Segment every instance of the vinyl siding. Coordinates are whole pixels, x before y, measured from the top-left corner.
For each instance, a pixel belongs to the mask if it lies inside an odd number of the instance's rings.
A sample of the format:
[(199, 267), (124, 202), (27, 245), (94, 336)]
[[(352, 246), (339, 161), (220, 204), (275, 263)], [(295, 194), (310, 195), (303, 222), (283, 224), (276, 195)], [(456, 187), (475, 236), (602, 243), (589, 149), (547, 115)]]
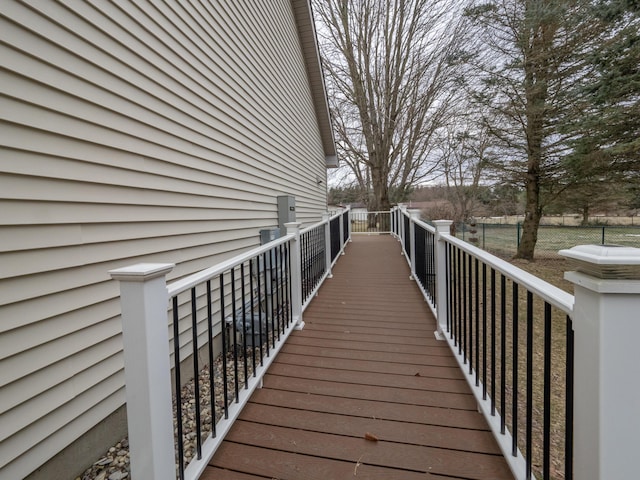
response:
[(326, 182), (318, 186), (316, 178), (325, 179), (325, 157), (330, 149), (319, 125), (317, 87), (309, 78), (309, 60), (304, 55), (291, 0), (195, 2), (52, 2), (4, 0), (0, 5), (0, 427), (0, 478), (22, 478), (125, 403), (118, 284), (109, 278), (108, 270), (140, 262), (176, 262), (169, 280), (193, 273), (258, 244), (258, 230), (277, 225), (277, 195), (290, 194), (296, 197), (297, 219), (307, 225), (319, 220), (326, 209)]

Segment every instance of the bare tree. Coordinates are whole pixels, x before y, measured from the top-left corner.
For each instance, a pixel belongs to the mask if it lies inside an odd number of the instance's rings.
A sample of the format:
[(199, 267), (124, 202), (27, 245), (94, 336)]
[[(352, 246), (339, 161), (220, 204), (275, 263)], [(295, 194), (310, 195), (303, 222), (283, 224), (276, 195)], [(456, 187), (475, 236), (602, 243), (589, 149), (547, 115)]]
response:
[(463, 39), (461, 28), (449, 2), (441, 0), (314, 0), (314, 4), (331, 108), (340, 156), (362, 190), (368, 192), (368, 206), (370, 210), (387, 210), (391, 204), (391, 193), (402, 202), (411, 188), (430, 174), (435, 167), (433, 155), (434, 135), (447, 121), (457, 90), (454, 85), (460, 63), (456, 61), (457, 46)]
[(455, 122), (451, 121), (444, 131), (445, 135), (441, 138), (440, 147), (441, 160), (440, 167), (447, 188), (446, 196), (453, 208), (453, 221), (465, 221), (474, 214), (478, 206), (482, 183), (488, 184), (488, 167), (492, 162), (491, 148), (492, 140), (487, 131), (478, 120), (477, 116), (460, 112)]

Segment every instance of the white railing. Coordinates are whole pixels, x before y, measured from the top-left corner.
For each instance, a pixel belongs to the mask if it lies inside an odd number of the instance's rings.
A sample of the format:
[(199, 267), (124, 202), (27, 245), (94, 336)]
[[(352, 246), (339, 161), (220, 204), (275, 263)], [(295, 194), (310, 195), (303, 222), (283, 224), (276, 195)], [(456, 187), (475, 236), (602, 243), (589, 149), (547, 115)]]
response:
[[(141, 480), (198, 479), (254, 390), (260, 387), (263, 375), (294, 328), (304, 328), (303, 312), (323, 281), (331, 276), (331, 268), (350, 239), (348, 209), (301, 231), (298, 223), (286, 224), (287, 234), (277, 240), (167, 285), (165, 277), (173, 268), (174, 264), (140, 264), (111, 271), (112, 278), (120, 281), (129, 439), (132, 477)], [(224, 391), (222, 404), (214, 397), (218, 377), (222, 379)], [(194, 392), (195, 401), (183, 405), (182, 394), (186, 386)], [(187, 433), (184, 420), (189, 414), (195, 418), (195, 430)], [(169, 335), (169, 325), (174, 333)]]
[[(559, 252), (572, 261), (576, 270), (565, 275), (575, 286), (575, 297), (528, 273), (449, 234), (450, 221), (435, 221), (432, 226), (420, 221), (418, 212), (395, 207), (391, 213), (393, 233), (400, 241), (411, 272), (437, 319), (438, 329), (436, 336), (449, 344), (516, 478), (627, 479), (636, 475), (637, 469), (634, 453), (640, 446), (637, 434), (640, 428), (640, 418), (635, 411), (640, 401), (640, 385), (635, 364), (629, 357), (640, 332), (640, 250), (626, 247), (583, 246)], [(564, 438), (555, 443), (552, 430), (565, 429)], [(565, 472), (554, 472), (559, 461)], [(557, 409), (562, 413), (560, 421), (554, 414)], [(542, 428), (536, 432), (538, 419)], [(564, 339), (558, 347), (558, 336)]]
[(363, 211), (353, 212), (352, 210), (350, 218), (351, 228), (352, 233), (365, 234), (370, 234), (391, 233), (391, 228), (390, 211)]
[(300, 231), (301, 242), (300, 246), (302, 262), (301, 266), (302, 286), (302, 309), (306, 309), (326, 278), (332, 278), (331, 269), (338, 259), (339, 255), (343, 253), (345, 245), (350, 239), (349, 221), (351, 212), (347, 209), (332, 215), (326, 213), (321, 222)]

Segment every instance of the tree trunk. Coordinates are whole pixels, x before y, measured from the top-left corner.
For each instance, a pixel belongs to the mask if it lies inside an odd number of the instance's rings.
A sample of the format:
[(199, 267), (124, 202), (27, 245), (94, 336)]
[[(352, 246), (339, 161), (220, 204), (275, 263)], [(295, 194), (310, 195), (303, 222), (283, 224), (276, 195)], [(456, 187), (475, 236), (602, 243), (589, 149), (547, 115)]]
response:
[[(368, 206), (369, 211), (382, 212), (386, 212), (390, 211), (389, 188), (387, 184), (387, 175), (380, 170), (382, 169), (373, 167), (371, 170), (371, 176), (373, 191), (373, 195)], [(381, 215), (378, 219), (378, 228), (382, 231), (388, 231), (390, 228), (389, 219), (389, 215)]]
[[(515, 258), (519, 258), (529, 260), (533, 260), (534, 256), (535, 246), (537, 242), (538, 230), (541, 218), (541, 213), (536, 200), (530, 198), (528, 193), (527, 198), (527, 203), (525, 213), (525, 218), (523, 222), (522, 234)], [(530, 190), (528, 185), (527, 192)]]
[(582, 216), (581, 225), (583, 226), (587, 226), (589, 222), (589, 205), (585, 204), (582, 209)]
[(522, 234), (515, 258), (519, 258), (533, 261), (535, 248), (537, 241), (537, 235), (542, 213), (542, 209), (540, 206), (540, 167), (541, 147), (539, 143), (536, 148), (530, 144), (530, 151), (528, 165), (528, 169), (525, 184), (526, 193), (525, 216), (523, 223)]
[(375, 167), (371, 169), (371, 176), (373, 192), (373, 195), (368, 206), (370, 211), (387, 211), (390, 209), (389, 190), (387, 183), (387, 176), (378, 168)]
[[(526, 102), (525, 106), (527, 153), (527, 173), (525, 179), (526, 201), (522, 237), (515, 257), (533, 261), (535, 248), (537, 241), (537, 235), (542, 213), (540, 197), (541, 171), (544, 156), (543, 149), (543, 139), (545, 135), (545, 128), (548, 88), (548, 83), (550, 76), (550, 56), (556, 27), (545, 23), (543, 19), (537, 18), (525, 35), (528, 47), (524, 57), (524, 85)], [(536, 13), (537, 3), (528, 0), (525, 7), (528, 12)]]

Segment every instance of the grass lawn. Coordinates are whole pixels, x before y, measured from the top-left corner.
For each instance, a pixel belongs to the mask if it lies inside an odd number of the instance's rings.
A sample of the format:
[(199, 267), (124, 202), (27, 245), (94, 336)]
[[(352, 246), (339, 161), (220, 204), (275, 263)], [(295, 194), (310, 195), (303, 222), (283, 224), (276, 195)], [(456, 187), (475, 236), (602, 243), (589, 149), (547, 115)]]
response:
[[(636, 247), (640, 248), (640, 226), (618, 227), (611, 226), (599, 227), (574, 227), (552, 226), (540, 226), (538, 233), (538, 239), (535, 253), (537, 258), (542, 259), (548, 257), (557, 259), (559, 250), (572, 248), (577, 245), (592, 244), (602, 244), (604, 239), (604, 243)], [(494, 254), (505, 258), (513, 256), (517, 249), (517, 225), (493, 225), (487, 224), (478, 226), (478, 246)], [(465, 231), (464, 238), (468, 241), (469, 233)], [(462, 239), (462, 232), (458, 232), (457, 236)]]

